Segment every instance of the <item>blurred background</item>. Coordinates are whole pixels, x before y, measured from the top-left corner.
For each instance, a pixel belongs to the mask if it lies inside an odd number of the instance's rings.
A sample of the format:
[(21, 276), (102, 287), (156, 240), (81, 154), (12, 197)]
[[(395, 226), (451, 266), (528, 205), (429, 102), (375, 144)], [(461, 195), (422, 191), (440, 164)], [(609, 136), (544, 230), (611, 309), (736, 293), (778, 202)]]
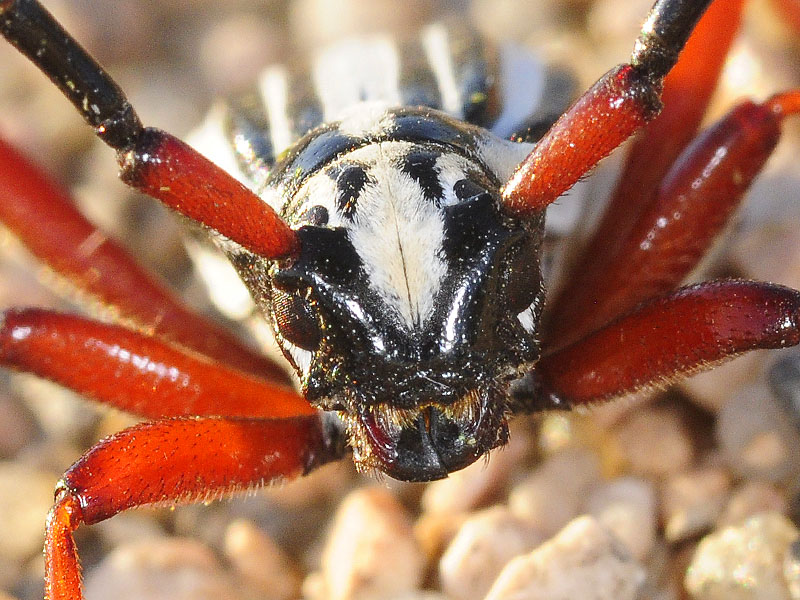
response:
[[(517, 421), (509, 448), (447, 480), (422, 487), (356, 474), (349, 460), (324, 468), (305, 480), (213, 505), (133, 511), (77, 533), (89, 600), (139, 598), (310, 599), (385, 598), (480, 600), (510, 558), (542, 548), (554, 573), (569, 577), (570, 569), (557, 552), (575, 556), (568, 532), (595, 533), (608, 561), (593, 567), (619, 576), (631, 598), (720, 598), (712, 580), (686, 577), (713, 563), (733, 581), (745, 571), (757, 593), (736, 598), (800, 598), (800, 433), (800, 353), (755, 352), (668, 391), (625, 401), (578, 416), (550, 415)], [(548, 63), (571, 70), (581, 91), (612, 66), (626, 60), (652, 0), (459, 0), (445, 1), (271, 0), (165, 0), (155, 1), (55, 0), (44, 3), (125, 88), (144, 123), (185, 137), (217, 99), (245, 87), (269, 63), (290, 61), (344, 36), (373, 31), (413, 31), (426, 22), (446, 17), (468, 20), (492, 41), (521, 43)], [(182, 293), (198, 310), (213, 311), (183, 251), (176, 223), (156, 203), (131, 193), (117, 180), (114, 154), (99, 142), (50, 83), (5, 42), (0, 47), (0, 135), (17, 145), (72, 190), (82, 209)], [(102, 437), (134, 423), (128, 416), (92, 405), (49, 383), (4, 371), (0, 373), (0, 600), (42, 598), (42, 531), (57, 477), (86, 449)], [(787, 123), (781, 145), (706, 268), (709, 273), (767, 279), (800, 289), (800, 118)], [(800, 86), (800, 32), (789, 28), (791, 1), (749, 0), (743, 32), (734, 46), (708, 119), (717, 118), (740, 98), (764, 99), (774, 92)], [(0, 305), (81, 310), (67, 288), (28, 256), (10, 234), (0, 229)], [(616, 157), (576, 197), (598, 202), (614, 177)], [(550, 243), (570, 244), (569, 224), (576, 213), (567, 212)], [(714, 537), (731, 527), (737, 542), (726, 545)], [(574, 520), (587, 513), (592, 522)]]

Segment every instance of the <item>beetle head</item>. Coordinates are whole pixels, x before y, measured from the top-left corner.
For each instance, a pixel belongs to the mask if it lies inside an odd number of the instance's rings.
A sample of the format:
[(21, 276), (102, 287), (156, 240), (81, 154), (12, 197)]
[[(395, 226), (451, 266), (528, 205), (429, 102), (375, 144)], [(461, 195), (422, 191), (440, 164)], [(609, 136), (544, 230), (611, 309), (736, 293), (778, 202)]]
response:
[(431, 480), (464, 467), (507, 439), (507, 386), (539, 357), (535, 332), (543, 297), (538, 261), (542, 220), (522, 223), (504, 216), (499, 209), (499, 186), (491, 172), (474, 160), (440, 147), (402, 142), (382, 142), (345, 154), (311, 177), (298, 192), (294, 209), (302, 250), (299, 258), (272, 270), (271, 316), (280, 344), (300, 375), (307, 398), (321, 409), (338, 411), (347, 427), (358, 466), (377, 469), (403, 480)]

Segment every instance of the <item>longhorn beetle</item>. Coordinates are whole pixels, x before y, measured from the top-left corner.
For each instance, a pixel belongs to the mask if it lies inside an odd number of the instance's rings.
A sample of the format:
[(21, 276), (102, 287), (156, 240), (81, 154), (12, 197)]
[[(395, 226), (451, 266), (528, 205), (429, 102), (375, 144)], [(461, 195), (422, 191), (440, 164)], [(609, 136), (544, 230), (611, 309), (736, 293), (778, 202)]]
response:
[[(657, 0), (635, 44), (629, 63), (615, 67), (579, 98), (537, 142), (530, 118), (510, 122), (496, 65), (476, 44), (458, 57), (447, 28), (431, 25), (416, 42), (417, 70), (405, 72), (396, 47), (377, 41), (329, 55), (311, 69), (315, 94), (277, 67), (260, 78), (260, 106), (232, 104), (217, 129), (205, 131), (206, 151), (227, 172), (167, 132), (145, 127), (119, 87), (35, 0), (0, 0), (0, 32), (49, 77), (117, 156), (122, 180), (195, 221), (236, 269), (300, 380), (303, 396), (293, 392), (277, 366), (172, 299), (110, 239), (84, 250), (95, 229), (72, 209), (68, 199), (10, 146), (2, 145), (3, 220), (40, 258), (112, 306), (147, 333), (46, 310), (7, 310), (0, 331), (0, 362), (51, 379), (101, 402), (150, 419), (98, 443), (68, 469), (58, 485), (46, 535), (46, 597), (80, 599), (80, 572), (72, 533), (79, 525), (96, 523), (137, 505), (199, 500), (308, 473), (352, 449), (356, 465), (408, 481), (432, 481), (464, 467), (507, 441), (510, 416), (550, 409), (569, 409), (607, 400), (707, 367), (751, 349), (797, 345), (800, 292), (768, 283), (724, 279), (674, 290), (702, 255), (776, 145), (782, 119), (800, 111), (800, 90), (781, 93), (760, 104), (745, 101), (690, 143), (725, 52), (737, 10), (700, 32), (715, 51), (677, 59), (711, 0)], [(597, 231), (547, 315), (540, 265), (545, 209), (630, 135), (645, 130)], [(670, 109), (677, 94), (689, 94), (689, 107)]]

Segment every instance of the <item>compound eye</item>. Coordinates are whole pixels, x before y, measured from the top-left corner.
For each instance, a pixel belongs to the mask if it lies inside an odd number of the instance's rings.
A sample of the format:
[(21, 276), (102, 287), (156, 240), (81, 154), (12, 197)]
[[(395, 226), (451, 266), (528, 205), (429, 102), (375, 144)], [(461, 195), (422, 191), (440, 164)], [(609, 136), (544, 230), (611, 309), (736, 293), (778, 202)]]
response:
[(541, 290), (540, 272), (535, 259), (537, 249), (531, 241), (527, 241), (517, 248), (515, 255), (508, 265), (506, 292), (506, 296), (509, 308), (512, 313), (519, 313), (525, 310), (535, 301)]
[(456, 182), (453, 187), (453, 190), (457, 198), (462, 201), (475, 197), (484, 195), (488, 193), (484, 187), (468, 179), (463, 179)]
[(532, 269), (527, 265), (523, 265), (519, 272), (512, 274), (511, 280), (508, 288), (508, 300), (511, 311), (515, 313), (519, 313), (527, 309), (535, 300), (540, 290), (540, 283), (538, 273), (536, 269)]
[(273, 287), (272, 296), (272, 308), (277, 329), (281, 336), (294, 345), (305, 350), (314, 351), (320, 342), (321, 336), (318, 315), (309, 301), (299, 295), (286, 292)]

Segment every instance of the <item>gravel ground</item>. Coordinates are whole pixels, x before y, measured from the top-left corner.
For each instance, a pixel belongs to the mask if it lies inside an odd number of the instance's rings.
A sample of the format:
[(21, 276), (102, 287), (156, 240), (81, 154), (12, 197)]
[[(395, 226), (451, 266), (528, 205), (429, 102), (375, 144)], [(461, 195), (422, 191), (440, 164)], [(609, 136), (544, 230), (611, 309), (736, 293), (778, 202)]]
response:
[[(547, 415), (514, 423), (509, 447), (446, 480), (423, 486), (358, 476), (349, 461), (326, 467), (304, 480), (212, 505), (133, 511), (77, 533), (89, 598), (369, 599), (634, 598), (641, 599), (800, 598), (800, 352), (755, 352), (657, 395), (621, 401), (583, 415)], [(573, 69), (584, 88), (612, 65), (625, 60), (651, 0), (456, 1), (437, 4), (414, 0), (398, 12), (395, 2), (236, 0), (221, 3), (208, 0), (110, 3), (99, 0), (60, 0), (46, 3), (123, 84), (145, 122), (184, 136), (202, 117), (214, 97), (245, 84), (266, 64), (285, 59), (292, 44), (302, 49), (353, 31), (411, 27), (444, 14), (468, 15), (488, 36), (514, 39)], [(148, 200), (134, 197), (117, 181), (113, 153), (100, 145), (56, 91), (7, 45), (0, 44), (0, 132), (70, 185), (87, 213), (126, 243), (201, 310), (210, 310), (168, 218)], [(133, 422), (127, 416), (94, 407), (65, 391), (24, 375), (1, 373), (0, 380), (0, 586), (0, 600), (42, 598), (42, 527), (58, 475), (96, 440)], [(799, 124), (795, 118), (748, 203), (706, 267), (707, 271), (769, 280), (800, 288)], [(718, 115), (743, 95), (762, 99), (774, 91), (800, 86), (800, 44), (773, 15), (768, 0), (751, 0), (745, 31), (735, 48), (711, 114)], [(0, 231), (0, 302), (4, 306), (35, 305), (74, 310), (73, 299), (8, 236)]]

